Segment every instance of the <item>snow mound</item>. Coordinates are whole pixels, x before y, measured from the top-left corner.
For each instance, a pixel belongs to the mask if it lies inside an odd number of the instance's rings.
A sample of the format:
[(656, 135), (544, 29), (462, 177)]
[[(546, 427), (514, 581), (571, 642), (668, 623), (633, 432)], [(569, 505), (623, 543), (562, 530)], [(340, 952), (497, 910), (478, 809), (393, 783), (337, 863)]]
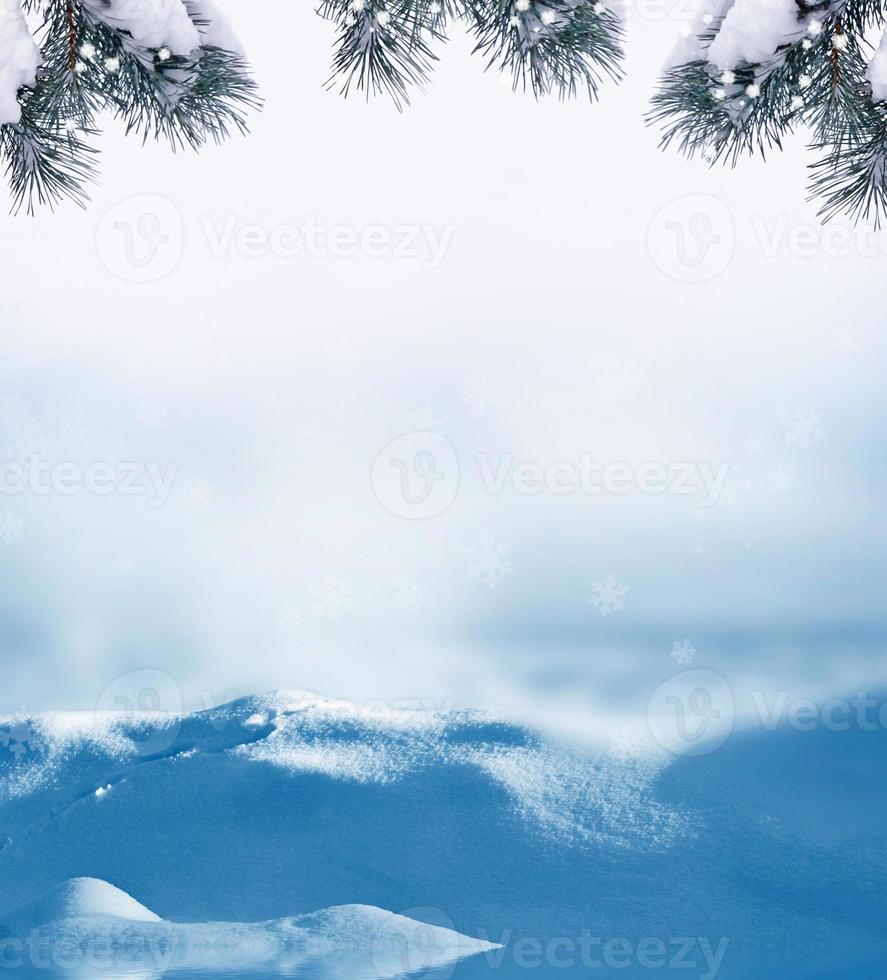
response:
[[(151, 972), (169, 969), (253, 968), (273, 964), (286, 973), (307, 964), (324, 965), (323, 975), (355, 974), (368, 978), (386, 978), (440, 966), (500, 947), (456, 932), (367, 905), (343, 905), (295, 917), (255, 923), (222, 922), (176, 923), (165, 921), (123, 891), (100, 879), (78, 878), (61, 883), (34, 902), (0, 920), (0, 936), (18, 940), (23, 951), (37, 943), (44, 957), (63, 950), (67, 970), (91, 963), (99, 951), (114, 968), (147, 967)], [(342, 969), (327, 969), (334, 964)]]
[(51, 922), (78, 917), (110, 917), (135, 922), (161, 922), (161, 918), (122, 890), (103, 880), (87, 877), (78, 877), (64, 882), (51, 889), (35, 901), (17, 910), (10, 916), (0, 921), (8, 930), (18, 932), (22, 927), (35, 928)]

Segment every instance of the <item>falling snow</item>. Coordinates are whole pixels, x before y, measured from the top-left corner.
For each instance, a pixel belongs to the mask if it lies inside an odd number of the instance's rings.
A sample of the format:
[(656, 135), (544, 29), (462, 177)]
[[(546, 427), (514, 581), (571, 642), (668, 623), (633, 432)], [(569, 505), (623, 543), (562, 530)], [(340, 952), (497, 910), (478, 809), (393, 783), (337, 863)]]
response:
[(592, 584), (592, 592), (588, 602), (604, 617), (614, 612), (623, 610), (625, 599), (630, 590), (629, 586), (620, 583), (611, 572), (603, 581), (597, 581)]
[(513, 574), (513, 565), (509, 556), (511, 548), (510, 544), (497, 541), (489, 532), (485, 532), (476, 543), (465, 549), (465, 555), (468, 561), (468, 577), (472, 580), (480, 580), (490, 588), (495, 587), (503, 577)]

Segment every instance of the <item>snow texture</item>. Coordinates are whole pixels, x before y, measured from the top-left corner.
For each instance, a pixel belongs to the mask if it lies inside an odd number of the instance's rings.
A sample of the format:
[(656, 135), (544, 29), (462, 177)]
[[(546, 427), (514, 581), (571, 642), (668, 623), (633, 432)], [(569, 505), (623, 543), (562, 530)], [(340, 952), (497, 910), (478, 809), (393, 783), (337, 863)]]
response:
[(877, 102), (887, 100), (887, 31), (885, 31), (879, 45), (868, 66), (867, 75), (872, 87), (872, 98)]
[[(145, 905), (131, 904), (105, 887), (77, 885), (69, 907), (91, 913), (74, 917), (81, 944), (108, 939), (120, 949), (152, 937), (180, 949), (184, 966), (265, 962), (305, 963), (310, 941), (331, 957), (362, 950), (395, 911), (434, 907), (446, 915), (425, 920), (493, 942), (529, 935), (543, 942), (591, 928), (599, 936), (730, 936), (730, 949), (718, 980), (809, 980), (811, 956), (823, 975), (884, 980), (887, 859), (884, 848), (887, 731), (778, 730), (737, 735), (712, 754), (681, 759), (565, 747), (486, 712), (380, 711), (304, 693), (277, 692), (182, 716), (70, 713), (0, 721), (0, 731), (29, 732), (26, 752), (0, 747), (0, 916), (22, 908), (58, 915), (57, 883), (84, 877), (112, 883)], [(374, 943), (370, 966), (334, 974), (348, 978), (392, 975), (399, 965)], [(481, 956), (464, 963), (471, 977), (487, 963)], [(835, 778), (854, 792), (835, 794)], [(98, 902), (112, 914), (99, 924)], [(145, 921), (150, 909), (165, 921)], [(223, 937), (216, 923), (233, 923)]]
[(34, 85), (36, 69), (41, 65), (41, 55), (26, 22), (19, 0), (0, 0), (0, 124), (17, 123), (21, 117), (21, 107), (16, 97), (21, 87)]
[(135, 46), (144, 49), (168, 49), (171, 53), (185, 57), (201, 46), (200, 35), (182, 0), (87, 0), (87, 6), (91, 14), (111, 28), (128, 32)]
[(752, 64), (766, 61), (783, 45), (801, 37), (804, 31), (804, 24), (798, 20), (798, 7), (795, 0), (736, 0), (726, 15), (716, 37), (708, 49), (708, 62), (720, 70), (730, 70), (744, 63)]
[(206, 46), (214, 46), (242, 56), (245, 54), (243, 47), (233, 30), (227, 17), (220, 9), (215, 0), (190, 0), (189, 8), (197, 25), (202, 44)]
[(700, 40), (700, 36), (711, 30), (713, 25), (723, 18), (735, 0), (702, 0), (692, 23), (679, 39), (666, 62), (666, 67), (676, 67), (706, 58), (707, 43)]
[(164, 920), (120, 889), (101, 879), (82, 877), (62, 882), (35, 901), (0, 919), (0, 938), (40, 943), (43, 948), (65, 948), (68, 969), (88, 965), (100, 950), (105, 955), (104, 967), (140, 966), (186, 969), (274, 966), (288, 973), (304, 965), (337, 962), (366, 977), (394, 977), (418, 968), (429, 969), (497, 948), (495, 944), (369, 906), (355, 904), (324, 909), (306, 915), (256, 923), (221, 922), (175, 923)]

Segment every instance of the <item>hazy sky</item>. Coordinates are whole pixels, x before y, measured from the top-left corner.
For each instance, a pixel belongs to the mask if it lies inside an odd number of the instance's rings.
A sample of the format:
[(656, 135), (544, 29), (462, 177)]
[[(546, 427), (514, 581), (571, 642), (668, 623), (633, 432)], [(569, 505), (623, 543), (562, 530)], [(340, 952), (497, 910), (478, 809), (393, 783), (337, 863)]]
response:
[[(444, 49), (432, 87), (406, 113), (325, 92), (332, 32), (308, 6), (274, 1), (262, 9), (229, 3), (268, 102), (250, 137), (193, 157), (123, 139), (112, 122), (103, 139), (103, 179), (90, 210), (6, 219), (0, 244), (4, 275), (0, 382), (0, 456), (7, 466), (0, 508), (0, 709), (94, 706), (126, 673), (147, 668), (168, 674), (188, 705), (271, 687), (316, 688), (337, 696), (618, 710), (634, 703), (675, 669), (671, 644), (689, 638), (699, 663), (745, 682), (834, 691), (887, 680), (884, 604), (884, 242), (840, 225), (823, 235), (806, 200), (803, 137), (768, 162), (712, 172), (659, 149), (642, 118), (658, 66), (683, 22), (681, 4), (634, 12), (629, 81), (604, 91), (600, 105), (533, 103), (486, 74), (461, 37)], [(34, 454), (53, 467), (54, 487), (41, 493), (47, 470), (16, 494), (10, 490)], [(718, 503), (677, 491), (679, 479), (701, 487), (715, 480)], [(617, 491), (587, 492), (606, 464)], [(95, 490), (107, 463), (115, 467), (111, 491)], [(412, 518), (427, 488), (429, 516)]]

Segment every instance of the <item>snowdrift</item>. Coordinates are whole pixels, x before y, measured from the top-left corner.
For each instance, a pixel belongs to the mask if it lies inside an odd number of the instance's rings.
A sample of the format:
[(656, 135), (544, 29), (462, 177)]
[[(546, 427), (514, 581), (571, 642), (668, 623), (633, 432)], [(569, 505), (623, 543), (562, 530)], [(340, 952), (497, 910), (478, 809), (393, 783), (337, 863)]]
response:
[[(39, 899), (0, 919), (0, 937), (6, 940), (4, 965), (72, 971), (92, 970), (98, 975), (140, 968), (153, 974), (173, 969), (269, 969), (293, 972), (310, 965), (327, 975), (389, 977), (443, 966), (459, 959), (497, 948), (492, 944), (369, 906), (351, 905), (321, 910), (307, 915), (257, 923), (174, 923), (163, 920), (125, 892), (104, 881), (83, 877), (61, 883)], [(9, 939), (20, 940), (20, 945), (10, 946)]]
[[(257, 924), (342, 906), (386, 909), (507, 947), (495, 976), (526, 976), (513, 959), (521, 941), (546, 943), (583, 934), (628, 939), (696, 937), (729, 942), (717, 976), (733, 978), (844, 976), (881, 978), (887, 916), (887, 738), (884, 731), (779, 731), (736, 735), (715, 753), (692, 758), (622, 758), (563, 749), (529, 730), (477, 713), (366, 715), (348, 704), (279, 691), (176, 719), (142, 716), (48, 715), (19, 723), (18, 752), (0, 752), (5, 798), (0, 798), (0, 915), (38, 899), (61, 881), (86, 876), (117, 884), (170, 924), (219, 922)], [(488, 955), (460, 962), (458, 976), (475, 976), (490, 968)], [(650, 975), (635, 964), (619, 970), (621, 977)], [(707, 976), (703, 965), (681, 976)]]

